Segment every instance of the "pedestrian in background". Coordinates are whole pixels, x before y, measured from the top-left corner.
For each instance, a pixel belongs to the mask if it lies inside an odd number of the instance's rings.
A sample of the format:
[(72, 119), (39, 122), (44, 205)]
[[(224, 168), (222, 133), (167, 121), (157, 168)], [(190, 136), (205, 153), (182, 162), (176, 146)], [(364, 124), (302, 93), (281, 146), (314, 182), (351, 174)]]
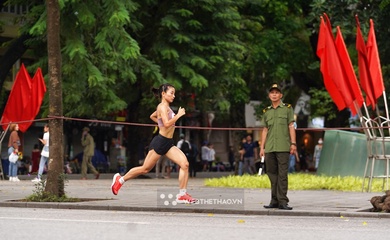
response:
[(246, 136), (246, 140), (243, 144), (244, 155), (243, 156), (243, 162), (244, 166), (243, 173), (254, 174), (256, 173), (255, 162), (255, 155), (256, 157), (258, 156), (257, 149), (258, 145), (254, 142), (252, 140), (251, 134)]
[[(184, 133), (181, 133), (180, 135), (180, 139), (177, 144), (176, 146), (184, 153), (187, 158), (188, 162), (189, 160), (190, 153), (191, 151), (191, 145), (190, 143), (186, 138)], [(177, 171), (178, 173), (179, 171), (180, 166), (178, 166), (174, 163), (176, 172)]]
[(305, 144), (301, 144), (299, 152), (300, 166), (300, 171), (308, 172), (309, 166), (308, 168), (307, 159), (307, 153), (306, 149)]
[(198, 148), (196, 144), (192, 141), (194, 140), (190, 140), (191, 149), (190, 152), (188, 159), (189, 161), (189, 173), (190, 177), (196, 177), (197, 167), (197, 166)]
[(316, 171), (319, 165), (320, 158), (323, 145), (323, 141), (321, 137), (318, 141), (318, 143), (315, 147), (313, 157), (315, 160), (315, 169)]
[[(170, 178), (171, 166), (171, 162), (169, 158), (168, 158), (164, 155), (162, 155), (157, 162), (156, 165), (155, 170), (156, 168), (156, 178)], [(160, 173), (161, 171), (161, 175), (160, 177)]]
[(205, 172), (207, 171), (210, 157), (210, 148), (208, 146), (208, 142), (206, 141), (204, 141), (202, 146), (201, 149), (201, 156), (203, 167), (203, 172)]
[(289, 165), (288, 172), (290, 173), (294, 173), (296, 171), (295, 166), (296, 168), (296, 163), (299, 163), (300, 162), (299, 157), (297, 152), (296, 152), (292, 154), (290, 152), (289, 159)]
[(209, 171), (211, 172), (213, 168), (213, 163), (215, 163), (215, 157), (216, 151), (215, 153), (214, 147), (212, 143), (208, 143), (209, 153), (209, 162), (208, 160)]
[(277, 84), (273, 84), (269, 89), (269, 98), (271, 101), (271, 105), (263, 110), (263, 116), (260, 125), (264, 127), (262, 131), (261, 139), (260, 158), (265, 155), (266, 171), (271, 183), (271, 200), (269, 205), (265, 205), (264, 208), (277, 208), (285, 210), (293, 210), (288, 204), (289, 200), (287, 196), (288, 186), (288, 177), (289, 155), (296, 153), (296, 134), (294, 124), (295, 123), (293, 109), (290, 104), (283, 103), (282, 100), (283, 95), (280, 86)]
[(34, 182), (40, 182), (47, 162), (49, 157), (49, 126), (47, 123), (44, 127), (44, 131), (43, 138), (39, 138), (39, 140), (43, 145), (42, 151), (41, 152), (41, 156), (39, 164), (39, 168), (38, 173), (36, 178), (31, 181)]
[(100, 175), (98, 171), (95, 168), (92, 163), (92, 159), (94, 155), (95, 147), (94, 139), (93, 138), (90, 134), (90, 130), (88, 127), (84, 127), (83, 130), (81, 141), (81, 143), (84, 148), (83, 155), (83, 159), (81, 169), (82, 180), (86, 180), (87, 178), (87, 171), (88, 169), (95, 175), (95, 179), (98, 179)]
[(34, 144), (34, 147), (32, 151), (31, 158), (32, 166), (31, 173), (38, 173), (39, 166), (39, 162), (41, 155), (41, 151), (38, 144)]
[(156, 178), (160, 178), (160, 171), (161, 173), (161, 178), (163, 178), (165, 170), (165, 168), (163, 167), (165, 164), (165, 160), (164, 156), (161, 156), (158, 160), (155, 166), (155, 174)]
[[(21, 142), (18, 133), (19, 129), (19, 125), (17, 124), (11, 124), (10, 127), (10, 133), (8, 145), (8, 156), (12, 155), (11, 154), (11, 153), (18, 154), (21, 147)], [(20, 180), (17, 175), (18, 169), (18, 163), (17, 161), (13, 161), (9, 158), (9, 181), (15, 182), (19, 182)]]
[(180, 140), (178, 141), (176, 146), (186, 155), (187, 159), (188, 159), (191, 149), (191, 145), (189, 141), (185, 139), (185, 134), (181, 133), (180, 136)]
[(238, 153), (239, 155), (238, 160), (236, 166), (236, 170), (238, 175), (241, 176), (243, 175), (243, 164), (244, 160), (243, 160), (245, 152), (245, 150), (243, 146), (246, 142), (246, 138), (244, 136), (241, 141), (239, 147)]

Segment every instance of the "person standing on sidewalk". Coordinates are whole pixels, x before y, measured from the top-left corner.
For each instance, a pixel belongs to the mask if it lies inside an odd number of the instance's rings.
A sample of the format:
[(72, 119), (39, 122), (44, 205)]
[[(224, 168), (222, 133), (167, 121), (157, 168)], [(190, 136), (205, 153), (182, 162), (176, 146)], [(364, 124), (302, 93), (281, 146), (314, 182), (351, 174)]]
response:
[(82, 180), (86, 180), (87, 178), (87, 169), (88, 167), (95, 176), (95, 179), (98, 179), (100, 175), (98, 171), (95, 168), (92, 163), (92, 159), (94, 155), (95, 147), (94, 139), (93, 138), (90, 134), (90, 130), (88, 127), (84, 127), (83, 130), (82, 136), (81, 143), (84, 148), (83, 154), (83, 158), (81, 170)]
[(187, 193), (187, 187), (189, 175), (188, 170), (189, 164), (185, 155), (178, 147), (174, 145), (173, 137), (175, 129), (175, 124), (181, 117), (185, 115), (185, 109), (180, 107), (176, 115), (174, 113), (170, 107), (170, 104), (175, 100), (175, 89), (173, 85), (167, 83), (162, 85), (157, 89), (153, 89), (153, 93), (161, 99), (160, 103), (157, 107), (156, 111), (151, 114), (150, 117), (154, 122), (158, 124), (159, 130), (159, 134), (153, 138), (150, 144), (148, 153), (142, 166), (135, 167), (131, 169), (122, 177), (118, 172), (113, 177), (113, 181), (111, 187), (113, 194), (117, 195), (120, 189), (125, 182), (142, 174), (146, 174), (154, 167), (160, 156), (165, 155), (180, 167), (179, 174), (179, 193), (176, 199), (176, 203), (194, 203), (198, 201)]
[(216, 152), (215, 153), (214, 147), (212, 143), (208, 143), (208, 145), (207, 145), (209, 149), (209, 161), (208, 159), (209, 172), (212, 172), (213, 170), (213, 164), (217, 163), (216, 162), (215, 160), (216, 160), (215, 156)]
[[(191, 149), (191, 145), (189, 141), (187, 140), (186, 139), (185, 134), (181, 133), (180, 135), (180, 139), (177, 143), (176, 146), (186, 155), (188, 162), (189, 160)], [(176, 171), (179, 171), (178, 166), (175, 166)]]
[(265, 155), (266, 171), (271, 183), (271, 200), (269, 205), (265, 205), (264, 208), (277, 208), (285, 210), (293, 210), (288, 204), (289, 200), (287, 196), (288, 186), (288, 178), (289, 156), (291, 154), (295, 154), (296, 150), (296, 134), (294, 124), (295, 123), (293, 110), (290, 104), (283, 103), (282, 100), (283, 95), (280, 86), (277, 84), (273, 84), (269, 90), (269, 97), (271, 101), (271, 105), (263, 110), (263, 117), (261, 123), (263, 128), (261, 137), (260, 158)]
[(317, 171), (319, 165), (321, 153), (323, 145), (323, 141), (321, 137), (318, 141), (318, 143), (315, 147), (314, 151), (313, 158), (315, 161), (315, 170)]
[(44, 134), (42, 139), (39, 138), (39, 141), (44, 145), (42, 150), (41, 153), (41, 158), (40, 158), (38, 174), (36, 178), (31, 181), (34, 182), (40, 182), (43, 174), (44, 169), (46, 165), (47, 161), (49, 157), (49, 126), (47, 123), (44, 127)]
[[(10, 134), (8, 146), (8, 157), (13, 152), (18, 155), (21, 144), (21, 142), (18, 133), (19, 129), (19, 125), (17, 124), (11, 124), (10, 127)], [(14, 162), (10, 160), (9, 163), (9, 181), (15, 182), (19, 182), (20, 180), (17, 175), (18, 169), (18, 162), (16, 161)]]
[(248, 173), (249, 174), (254, 174), (256, 173), (255, 162), (255, 157), (257, 157), (257, 149), (258, 145), (254, 142), (252, 141), (252, 137), (251, 135), (247, 135), (246, 137), (246, 141), (247, 142), (243, 143), (244, 154), (243, 156), (244, 168), (244, 172)]
[(196, 177), (197, 169), (197, 165), (198, 149), (197, 144), (194, 143), (193, 140), (188, 141), (190, 142), (191, 147), (190, 154), (188, 158), (189, 164), (189, 171), (190, 177)]
[[(208, 146), (208, 142), (206, 141), (204, 141), (202, 146), (201, 149), (201, 155), (200, 155), (203, 167), (203, 172), (205, 172), (207, 171), (210, 157), (210, 148)], [(210, 169), (209, 170), (210, 172)]]
[(39, 162), (41, 155), (41, 151), (38, 144), (34, 144), (34, 147), (32, 151), (31, 156), (32, 166), (31, 173), (38, 173), (39, 166)]

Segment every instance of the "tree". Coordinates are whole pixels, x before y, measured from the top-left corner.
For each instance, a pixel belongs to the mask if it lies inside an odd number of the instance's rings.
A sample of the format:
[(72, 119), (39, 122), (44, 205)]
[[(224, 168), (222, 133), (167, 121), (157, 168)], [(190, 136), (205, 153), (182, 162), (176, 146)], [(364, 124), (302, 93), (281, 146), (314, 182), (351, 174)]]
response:
[(260, 105), (256, 107), (257, 117), (260, 118), (262, 114), (262, 110), (269, 104), (268, 93), (268, 88), (273, 83), (280, 83), (283, 87), (284, 101), (294, 104), (298, 97), (301, 90), (308, 92), (310, 84), (316, 79), (312, 69), (308, 68), (312, 62), (316, 60), (311, 50), (310, 39), (310, 32), (307, 28), (303, 9), (305, 8), (306, 1), (277, 0), (279, 1), (254, 1), (248, 2), (241, 12), (245, 19), (241, 38), (245, 42), (248, 49), (244, 67), (242, 74), (250, 91), (249, 95), (251, 99), (261, 101)]
[(50, 130), (50, 141), (49, 145), (50, 149), (49, 163), (48, 164), (49, 168), (45, 191), (54, 195), (60, 197), (65, 195), (63, 173), (63, 161), (64, 157), (63, 144), (63, 120), (61, 119), (62, 115), (62, 92), (61, 69), (61, 58), (60, 35), (60, 8), (58, 0), (46, 0), (47, 12), (47, 42), (48, 58), (49, 80), (49, 87), (50, 101), (49, 112), (50, 116), (59, 117), (49, 120)]
[[(214, 1), (208, 0), (197, 1), (189, 0), (180, 2), (167, 0), (131, 1), (116, 0), (112, 1), (101, 1), (100, 5), (92, 1), (77, 1), (63, 0), (62, 16), (61, 37), (63, 44), (63, 66), (64, 88), (68, 93), (64, 98), (64, 116), (84, 116), (102, 118), (108, 114), (124, 108), (133, 104), (147, 110), (151, 104), (142, 93), (166, 81), (172, 82), (181, 92), (192, 93), (198, 96), (197, 107), (203, 111), (214, 110), (223, 113), (228, 113), (232, 103), (246, 102), (251, 88), (253, 96), (258, 96), (257, 92), (273, 81), (285, 81), (291, 77), (290, 71), (303, 71), (306, 62), (295, 59), (305, 60), (305, 47), (296, 43), (304, 41), (307, 34), (303, 28), (300, 6), (292, 1), (268, 1), (256, 2), (244, 0), (235, 1), (227, 0)], [(31, 33), (36, 38), (29, 42), (30, 46), (38, 48), (46, 29), (45, 12), (42, 4), (36, 0), (26, 19), (30, 19), (23, 32)], [(43, 65), (47, 61), (45, 52), (35, 51), (39, 60), (36, 65)], [(179, 103), (185, 105), (187, 98), (183, 95), (178, 98)], [(16, 0), (20, 3), (26, 1)]]

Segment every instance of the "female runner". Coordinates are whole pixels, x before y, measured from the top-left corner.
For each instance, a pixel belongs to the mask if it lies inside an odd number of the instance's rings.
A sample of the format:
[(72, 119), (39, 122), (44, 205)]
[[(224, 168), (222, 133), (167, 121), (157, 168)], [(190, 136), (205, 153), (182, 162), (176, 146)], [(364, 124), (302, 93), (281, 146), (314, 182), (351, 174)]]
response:
[(151, 114), (150, 118), (159, 125), (159, 134), (154, 137), (149, 146), (149, 151), (142, 166), (135, 167), (131, 169), (122, 177), (118, 172), (113, 177), (113, 181), (111, 187), (113, 194), (117, 195), (119, 190), (125, 182), (138, 176), (149, 172), (156, 164), (161, 155), (164, 155), (170, 159), (180, 167), (179, 174), (179, 185), (180, 191), (176, 199), (176, 203), (195, 203), (197, 200), (193, 198), (187, 193), (188, 171), (189, 163), (184, 153), (179, 148), (174, 145), (173, 137), (175, 128), (176, 121), (181, 117), (185, 115), (185, 109), (180, 107), (176, 116), (170, 107), (170, 104), (175, 100), (175, 88), (170, 84), (163, 84), (157, 89), (153, 89), (154, 94), (158, 96), (161, 100), (160, 104), (157, 106), (157, 110)]

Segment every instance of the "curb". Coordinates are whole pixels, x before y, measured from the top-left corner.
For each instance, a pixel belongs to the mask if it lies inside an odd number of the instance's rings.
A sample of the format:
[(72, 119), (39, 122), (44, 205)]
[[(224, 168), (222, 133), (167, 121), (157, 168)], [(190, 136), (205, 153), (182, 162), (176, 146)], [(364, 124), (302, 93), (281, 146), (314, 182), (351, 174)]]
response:
[(181, 213), (195, 213), (218, 214), (229, 214), (248, 215), (271, 216), (287, 216), (310, 217), (330, 217), (353, 218), (390, 218), (390, 214), (379, 212), (349, 212), (327, 211), (284, 210), (248, 210), (226, 209), (211, 209), (199, 208), (177, 207), (173, 208), (155, 207), (132, 207), (126, 206), (94, 205), (71, 203), (58, 203), (36, 202), (13, 202), (10, 200), (5, 202), (0, 202), (0, 207), (36, 208), (59, 209), (93, 210), (114, 211), (130, 211), (162, 212)]

